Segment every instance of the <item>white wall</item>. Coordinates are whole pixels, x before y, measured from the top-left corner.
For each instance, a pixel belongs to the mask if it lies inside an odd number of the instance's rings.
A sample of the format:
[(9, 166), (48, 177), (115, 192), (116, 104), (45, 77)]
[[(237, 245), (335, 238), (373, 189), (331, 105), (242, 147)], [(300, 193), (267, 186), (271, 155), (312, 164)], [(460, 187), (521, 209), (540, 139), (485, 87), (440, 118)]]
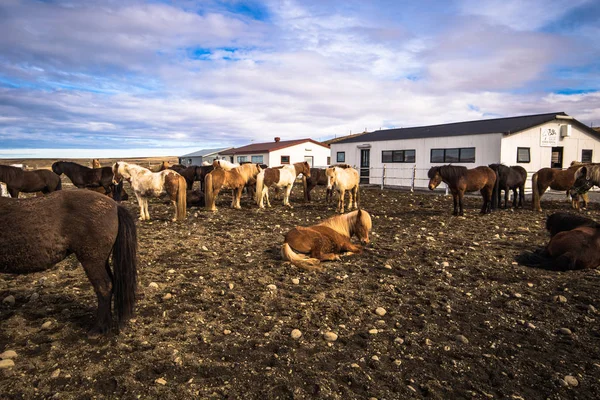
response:
[(327, 166), (327, 159), (330, 155), (330, 150), (328, 147), (311, 142), (305, 142), (282, 149), (276, 150), (269, 153), (269, 159), (268, 166), (273, 167), (281, 165), (281, 156), (290, 156), (290, 164), (305, 161), (305, 156), (313, 156), (313, 167), (322, 167)]

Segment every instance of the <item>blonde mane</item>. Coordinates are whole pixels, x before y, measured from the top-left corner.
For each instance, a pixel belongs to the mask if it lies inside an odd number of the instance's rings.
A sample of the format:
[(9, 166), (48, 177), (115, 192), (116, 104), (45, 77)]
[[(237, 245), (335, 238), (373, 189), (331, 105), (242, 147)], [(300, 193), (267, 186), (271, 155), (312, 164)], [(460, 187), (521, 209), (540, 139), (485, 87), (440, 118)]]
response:
[[(340, 234), (348, 237), (352, 237), (356, 233), (357, 229), (356, 228), (359, 222), (359, 218), (357, 216), (359, 210), (356, 210), (342, 215), (331, 217), (316, 226), (327, 226)], [(369, 213), (360, 209), (361, 213), (360, 222), (366, 227), (369, 232), (372, 227), (372, 221)]]
[[(214, 160), (213, 163), (213, 167), (216, 168), (220, 168), (225, 170), (228, 171), (232, 170), (232, 169), (240, 167), (240, 163), (233, 163), (226, 160)], [(250, 165), (248, 164), (243, 164), (246, 165)]]

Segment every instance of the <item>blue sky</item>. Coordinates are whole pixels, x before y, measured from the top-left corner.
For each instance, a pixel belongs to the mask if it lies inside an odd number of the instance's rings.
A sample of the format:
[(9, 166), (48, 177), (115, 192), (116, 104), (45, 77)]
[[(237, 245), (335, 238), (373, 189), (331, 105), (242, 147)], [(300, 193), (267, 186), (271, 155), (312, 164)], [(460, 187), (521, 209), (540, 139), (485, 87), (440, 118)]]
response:
[(587, 124), (600, 125), (600, 2), (593, 0), (557, 0), (365, 1), (361, 0), (175, 1), (34, 1), (0, 0), (0, 157), (109, 157), (177, 155), (201, 149), (243, 145), (280, 136), (282, 140), (309, 137), (319, 140), (361, 131), (507, 116), (564, 111)]

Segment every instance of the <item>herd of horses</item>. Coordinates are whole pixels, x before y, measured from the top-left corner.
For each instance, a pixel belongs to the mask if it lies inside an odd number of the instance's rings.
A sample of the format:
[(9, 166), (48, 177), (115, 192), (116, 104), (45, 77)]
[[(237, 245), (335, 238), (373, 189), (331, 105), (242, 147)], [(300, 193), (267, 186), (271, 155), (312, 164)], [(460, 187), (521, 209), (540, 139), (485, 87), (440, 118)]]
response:
[[(359, 172), (348, 165), (340, 164), (324, 169), (311, 168), (306, 162), (272, 168), (259, 164), (235, 165), (218, 159), (212, 165), (187, 167), (164, 164), (156, 171), (125, 162), (118, 162), (110, 167), (101, 167), (97, 162), (90, 168), (71, 162), (58, 161), (52, 165), (52, 170), (25, 171), (18, 167), (0, 166), (0, 182), (5, 183), (12, 198), (0, 197), (0, 226), (10, 227), (10, 235), (0, 235), (0, 273), (26, 273), (46, 270), (72, 253), (76, 256), (93, 286), (98, 302), (96, 320), (89, 334), (107, 333), (112, 325), (112, 302), (120, 327), (134, 314), (137, 280), (137, 237), (135, 219), (119, 202), (123, 197), (123, 180), (128, 181), (138, 201), (141, 220), (149, 220), (148, 198), (168, 195), (174, 209), (173, 221), (185, 219), (188, 199), (192, 193), (203, 199), (206, 209), (214, 211), (217, 197), (222, 190), (232, 190), (232, 208), (241, 208), (240, 199), (245, 188), (259, 207), (271, 206), (268, 195), (270, 186), (284, 191), (283, 204), (290, 207), (289, 197), (292, 186), (301, 173), (303, 177), (305, 201), (311, 201), (310, 192), (317, 185), (327, 186), (326, 200), (330, 203), (332, 191), (337, 191), (339, 195), (337, 210), (340, 214), (309, 227), (297, 226), (288, 232), (280, 248), (282, 259), (299, 268), (309, 271), (321, 271), (321, 261), (339, 260), (341, 254), (349, 255), (362, 252), (362, 245), (352, 243), (352, 237), (357, 237), (363, 245), (368, 243), (372, 222), (370, 214), (359, 206)], [(508, 191), (513, 190), (513, 207), (522, 207), (524, 203), (524, 187), (527, 174), (524, 168), (493, 164), (472, 169), (453, 165), (436, 166), (429, 170), (429, 188), (433, 191), (442, 181), (447, 184), (453, 196), (455, 215), (463, 215), (463, 197), (465, 192), (480, 191), (483, 197), (482, 214), (502, 205), (501, 190), (505, 191), (504, 208), (508, 207)], [(597, 267), (600, 263), (600, 224), (588, 218), (566, 213), (557, 213), (548, 217), (546, 224), (552, 238), (543, 251), (520, 255), (523, 264), (563, 270)], [(600, 165), (578, 163), (563, 171), (543, 169), (533, 175), (533, 209), (541, 210), (539, 200), (547, 189), (567, 190), (574, 199), (595, 185), (600, 187)], [(90, 190), (61, 190), (61, 174), (66, 175), (76, 187)], [(41, 196), (19, 199), (18, 192), (42, 192)], [(345, 192), (349, 192), (348, 212), (344, 214)], [(195, 180), (200, 182), (200, 191), (192, 191)]]

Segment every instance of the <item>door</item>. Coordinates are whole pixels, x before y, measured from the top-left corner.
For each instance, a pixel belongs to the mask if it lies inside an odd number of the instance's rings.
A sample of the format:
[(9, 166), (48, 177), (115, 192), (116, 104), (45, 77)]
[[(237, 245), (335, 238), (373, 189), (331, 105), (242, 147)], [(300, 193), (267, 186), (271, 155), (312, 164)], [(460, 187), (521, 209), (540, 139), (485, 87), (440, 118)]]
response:
[(361, 149), (360, 173), (360, 183), (363, 184), (368, 184), (370, 183), (369, 179), (370, 171), (369, 166), (370, 168), (370, 149)]
[(563, 147), (552, 147), (551, 166), (551, 168), (558, 168), (562, 169), (563, 167)]
[(312, 169), (314, 161), (314, 157), (312, 156), (304, 156), (304, 161), (306, 161)]

